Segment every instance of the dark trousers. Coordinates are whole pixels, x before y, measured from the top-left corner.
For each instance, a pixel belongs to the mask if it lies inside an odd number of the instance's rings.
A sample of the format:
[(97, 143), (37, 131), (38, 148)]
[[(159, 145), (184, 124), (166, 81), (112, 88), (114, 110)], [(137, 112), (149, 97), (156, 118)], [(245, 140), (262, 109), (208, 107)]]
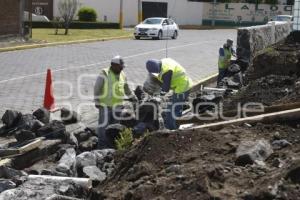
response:
[(114, 108), (108, 107), (100, 107), (99, 110), (99, 117), (97, 130), (98, 140), (98, 148), (101, 149), (113, 148), (113, 142), (115, 141), (110, 141), (108, 136), (106, 135), (106, 131), (105, 131), (108, 125), (120, 122), (114, 118), (114, 112), (115, 112)]
[(223, 69), (219, 68), (219, 72), (217, 81), (217, 85), (219, 85), (221, 81), (225, 76), (226, 78), (227, 73), (227, 69)]

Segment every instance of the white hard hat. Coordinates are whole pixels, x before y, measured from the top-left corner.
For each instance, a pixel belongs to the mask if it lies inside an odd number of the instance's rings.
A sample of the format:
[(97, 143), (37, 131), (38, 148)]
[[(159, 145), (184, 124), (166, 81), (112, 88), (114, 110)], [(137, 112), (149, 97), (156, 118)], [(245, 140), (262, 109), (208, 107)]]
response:
[(124, 61), (122, 57), (118, 55), (114, 57), (113, 57), (111, 61), (111, 63), (119, 64), (120, 65), (124, 65)]

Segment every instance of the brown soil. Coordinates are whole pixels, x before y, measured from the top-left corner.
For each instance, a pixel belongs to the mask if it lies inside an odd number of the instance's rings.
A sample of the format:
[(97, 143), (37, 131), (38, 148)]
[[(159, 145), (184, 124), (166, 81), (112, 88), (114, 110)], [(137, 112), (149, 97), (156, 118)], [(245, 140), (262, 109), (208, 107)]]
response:
[(300, 44), (298, 41), (299, 32), (293, 32), (286, 40), (262, 51), (254, 59), (252, 65), (247, 72), (245, 77), (247, 85), (239, 91), (236, 95), (225, 100), (224, 107), (227, 110), (235, 109), (238, 103), (259, 102), (266, 106), (289, 103), (300, 101)]
[[(118, 167), (114, 175), (102, 185), (99, 188), (92, 199), (201, 199), (205, 200), (216, 199), (275, 199), (275, 195), (278, 199), (300, 199), (300, 193), (299, 186), (291, 183), (284, 178), (288, 168), (294, 162), (293, 159), (299, 158), (300, 144), (300, 129), (291, 127), (287, 125), (268, 125), (258, 124), (253, 127), (228, 127), (218, 131), (201, 130), (181, 131), (174, 133), (156, 133), (147, 137), (139, 144), (120, 156), (117, 163)], [(274, 136), (279, 133), (280, 137), (285, 139), (292, 143), (292, 146), (280, 150), (276, 150), (266, 162), (266, 166), (260, 166), (256, 165), (243, 167), (235, 166), (235, 151), (240, 142), (244, 140), (255, 140), (263, 138), (272, 142)], [(277, 161), (282, 161), (283, 165), (278, 168)], [(274, 196), (272, 193), (272, 189), (277, 192)]]

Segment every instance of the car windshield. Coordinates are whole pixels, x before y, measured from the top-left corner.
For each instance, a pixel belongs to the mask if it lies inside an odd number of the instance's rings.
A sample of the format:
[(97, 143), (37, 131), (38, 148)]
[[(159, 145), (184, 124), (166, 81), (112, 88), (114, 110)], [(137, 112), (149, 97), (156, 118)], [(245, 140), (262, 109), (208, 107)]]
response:
[(155, 18), (150, 18), (152, 19), (147, 19), (143, 21), (143, 24), (160, 24), (162, 20), (163, 19)]
[(273, 19), (273, 21), (290, 21), (291, 19), (291, 17), (287, 16), (275, 16)]

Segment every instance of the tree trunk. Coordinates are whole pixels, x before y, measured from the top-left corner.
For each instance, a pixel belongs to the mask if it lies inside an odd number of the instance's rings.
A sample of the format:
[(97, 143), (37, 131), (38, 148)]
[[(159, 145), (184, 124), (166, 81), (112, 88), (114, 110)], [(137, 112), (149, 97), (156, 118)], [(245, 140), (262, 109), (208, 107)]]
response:
[(63, 34), (68, 35), (69, 29), (67, 26), (65, 29), (65, 33)]

